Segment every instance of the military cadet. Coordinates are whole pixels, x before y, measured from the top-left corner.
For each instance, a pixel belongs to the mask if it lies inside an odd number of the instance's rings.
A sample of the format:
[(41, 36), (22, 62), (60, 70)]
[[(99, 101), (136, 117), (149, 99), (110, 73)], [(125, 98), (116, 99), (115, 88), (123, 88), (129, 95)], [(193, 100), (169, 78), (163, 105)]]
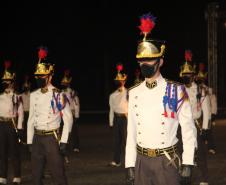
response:
[(150, 14), (146, 14), (141, 17), (141, 24), (139, 27), (144, 36), (143, 40), (139, 43), (136, 57), (140, 66), (142, 75), (146, 79), (142, 83), (129, 90), (128, 115), (127, 137), (125, 161), (125, 168), (127, 168), (127, 183), (138, 185), (180, 185), (180, 176), (178, 172), (177, 162), (179, 158), (177, 154), (177, 144), (178, 140), (176, 136), (178, 127), (179, 123), (182, 131), (183, 149), (184, 149), (182, 157), (181, 177), (182, 183), (188, 183), (191, 179), (191, 173), (194, 162), (194, 155), (197, 144), (196, 137), (197, 131), (192, 117), (191, 106), (188, 99), (185, 87), (181, 84), (167, 80), (160, 74), (160, 68), (163, 64), (164, 60), (165, 42), (157, 40), (148, 40), (147, 36), (155, 25), (155, 18)]
[(135, 72), (135, 76), (134, 85), (141, 83), (143, 80), (141, 77), (141, 73), (140, 69), (136, 69)]
[(30, 97), (30, 92), (31, 84), (29, 80), (29, 76), (27, 75), (25, 75), (24, 80), (24, 82), (22, 86), (22, 92), (21, 96), (23, 104), (24, 116), (24, 120), (23, 125), (24, 131), (23, 135), (24, 133), (23, 140), (26, 141), (27, 139), (27, 124), (29, 113)]
[(212, 122), (214, 121), (216, 116), (217, 106), (216, 97), (211, 88), (206, 85), (207, 77), (207, 72), (205, 72), (205, 67), (204, 63), (199, 63), (199, 69), (198, 73), (196, 77), (196, 80), (198, 84), (199, 90), (203, 92), (203, 97), (205, 97), (204, 101), (203, 103), (207, 102), (208, 103), (208, 107), (209, 115), (208, 120), (207, 122), (202, 124), (202, 135), (205, 142), (207, 144), (209, 153), (213, 154), (217, 153), (216, 152), (213, 135), (212, 130), (213, 130), (213, 126)]
[[(40, 47), (39, 52), (39, 60), (34, 74), (35, 76), (38, 88), (37, 90), (31, 93), (30, 98), (30, 109), (28, 122), (27, 137), (27, 143), (30, 147), (31, 155), (32, 171), (33, 181), (35, 185), (43, 185), (42, 179), (44, 172), (45, 163), (47, 163), (55, 184), (62, 185), (66, 185), (67, 183), (64, 166), (63, 157), (66, 151), (66, 145), (68, 141), (69, 132), (70, 132), (73, 120), (73, 119), (69, 104), (65, 95), (53, 86), (51, 83), (54, 71), (54, 65), (47, 62), (46, 58), (47, 54), (47, 49), (44, 47)], [(61, 120), (63, 118), (64, 124), (61, 137), (58, 136)]]
[(3, 91), (0, 95), (0, 185), (7, 184), (8, 159), (11, 158), (12, 163), (13, 167), (13, 184), (21, 184), (21, 167), (20, 152), (19, 148), (20, 138), (22, 134), (23, 111), (23, 107), (21, 99), (14, 91), (15, 73), (10, 69), (11, 61), (5, 61), (5, 69), (4, 74), (2, 78), (2, 91)]
[(70, 70), (68, 69), (67, 68), (64, 72), (64, 76), (61, 81), (61, 83), (62, 89), (66, 96), (70, 105), (70, 106), (73, 116), (74, 121), (73, 124), (70, 136), (70, 143), (74, 152), (79, 152), (80, 150), (79, 131), (79, 129), (77, 121), (79, 117), (80, 113), (80, 103), (79, 99), (78, 94), (75, 90), (71, 88), (71, 84), (72, 78), (70, 74)]
[(200, 185), (208, 185), (208, 173), (207, 160), (207, 156), (205, 144), (202, 138), (202, 129), (203, 125), (208, 125), (209, 121), (210, 109), (210, 100), (208, 94), (206, 94), (204, 89), (200, 89), (194, 81), (196, 72), (195, 67), (195, 65), (192, 65), (192, 53), (190, 50), (186, 50), (185, 53), (185, 62), (181, 67), (180, 76), (185, 84), (186, 90), (188, 94), (192, 109), (193, 118), (196, 125), (198, 131), (197, 138), (198, 147), (197, 152), (197, 165), (201, 175), (199, 181), (200, 181)]
[(122, 150), (125, 146), (126, 134), (127, 119), (128, 107), (127, 94), (127, 90), (125, 87), (127, 76), (126, 74), (121, 72), (123, 69), (123, 65), (118, 63), (117, 68), (117, 74), (114, 80), (116, 87), (117, 85), (117, 90), (110, 94), (109, 99), (109, 104), (110, 108), (109, 115), (109, 126), (114, 128), (113, 129), (114, 138), (113, 155), (113, 159), (110, 163), (110, 166), (117, 167), (121, 166), (121, 156)]

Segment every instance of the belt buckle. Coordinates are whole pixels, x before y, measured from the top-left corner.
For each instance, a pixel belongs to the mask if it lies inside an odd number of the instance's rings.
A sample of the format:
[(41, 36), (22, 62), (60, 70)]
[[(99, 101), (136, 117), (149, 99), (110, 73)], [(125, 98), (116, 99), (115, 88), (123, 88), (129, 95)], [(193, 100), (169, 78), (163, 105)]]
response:
[(154, 149), (148, 149), (148, 156), (151, 157), (156, 157), (157, 153), (156, 155), (156, 150)]

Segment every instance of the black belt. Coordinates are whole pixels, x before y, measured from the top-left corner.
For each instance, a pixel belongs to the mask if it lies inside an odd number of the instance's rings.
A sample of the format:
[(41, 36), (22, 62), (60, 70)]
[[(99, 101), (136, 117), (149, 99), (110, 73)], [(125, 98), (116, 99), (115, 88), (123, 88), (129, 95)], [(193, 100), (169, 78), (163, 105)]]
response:
[(177, 149), (177, 145), (174, 145), (170, 147), (159, 149), (155, 149), (143, 148), (138, 145), (137, 146), (137, 152), (142, 155), (150, 157), (156, 157), (164, 155), (164, 151), (170, 154), (175, 152)]
[(49, 135), (53, 134), (58, 133), (58, 129), (50, 130), (39, 130), (35, 129), (35, 134), (38, 135)]
[(14, 118), (6, 117), (0, 117), (0, 122), (12, 122), (12, 119)]
[(114, 115), (120, 117), (126, 117), (128, 115), (125, 113), (118, 113), (114, 112)]

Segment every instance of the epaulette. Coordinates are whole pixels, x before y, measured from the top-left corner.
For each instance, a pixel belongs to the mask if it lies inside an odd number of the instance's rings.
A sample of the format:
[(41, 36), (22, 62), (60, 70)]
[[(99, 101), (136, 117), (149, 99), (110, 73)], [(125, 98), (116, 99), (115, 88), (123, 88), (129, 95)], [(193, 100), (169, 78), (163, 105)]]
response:
[(61, 90), (57, 88), (53, 88), (52, 90), (54, 91), (52, 92), (61, 93)]
[(129, 88), (128, 87), (128, 91), (132, 90), (134, 88), (139, 86), (143, 81), (142, 81), (138, 83)]
[(184, 85), (184, 84), (179, 82), (167, 79), (166, 78), (166, 82), (171, 84), (180, 85)]

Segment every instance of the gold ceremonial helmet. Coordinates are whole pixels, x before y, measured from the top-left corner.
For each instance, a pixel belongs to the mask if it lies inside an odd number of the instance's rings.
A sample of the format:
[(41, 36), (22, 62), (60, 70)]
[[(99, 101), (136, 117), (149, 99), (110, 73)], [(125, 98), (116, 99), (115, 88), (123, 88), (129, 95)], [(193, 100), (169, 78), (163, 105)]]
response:
[(11, 62), (10, 60), (6, 60), (4, 63), (5, 68), (2, 78), (3, 81), (11, 81), (15, 79), (15, 73), (8, 69), (10, 68), (12, 63)]
[(40, 47), (39, 50), (38, 54), (39, 58), (38, 64), (36, 66), (36, 70), (34, 74), (38, 76), (39, 75), (46, 75), (53, 74), (54, 70), (54, 64), (48, 63), (45, 62), (45, 59), (47, 55), (48, 51), (46, 47)]
[(70, 75), (70, 70), (68, 69), (67, 68), (64, 72), (64, 76), (61, 81), (61, 84), (70, 84), (72, 80), (72, 77)]
[(114, 80), (121, 81), (125, 81), (127, 79), (127, 75), (125, 73), (121, 73), (121, 72), (123, 69), (123, 65), (121, 64), (119, 64), (115, 67), (117, 68), (117, 72), (116, 76)]
[(196, 77), (198, 79), (206, 79), (207, 78), (207, 74), (209, 73), (205, 72), (205, 64), (204, 63), (200, 63), (199, 66), (199, 71)]
[(142, 61), (147, 60), (164, 57), (165, 49), (165, 41), (156, 40), (148, 39), (146, 38), (149, 33), (151, 32), (155, 25), (155, 19), (157, 18), (153, 17), (150, 13), (148, 14), (146, 14), (141, 17), (140, 20), (141, 25), (139, 27), (140, 31), (141, 29), (141, 34), (145, 35), (144, 36), (143, 40), (139, 42), (136, 56), (137, 60), (141, 62)]
[(189, 74), (195, 74), (196, 72), (196, 66), (191, 64), (192, 60), (192, 52), (190, 50), (186, 50), (185, 53), (185, 62), (181, 67), (180, 73), (180, 77), (182, 77)]

